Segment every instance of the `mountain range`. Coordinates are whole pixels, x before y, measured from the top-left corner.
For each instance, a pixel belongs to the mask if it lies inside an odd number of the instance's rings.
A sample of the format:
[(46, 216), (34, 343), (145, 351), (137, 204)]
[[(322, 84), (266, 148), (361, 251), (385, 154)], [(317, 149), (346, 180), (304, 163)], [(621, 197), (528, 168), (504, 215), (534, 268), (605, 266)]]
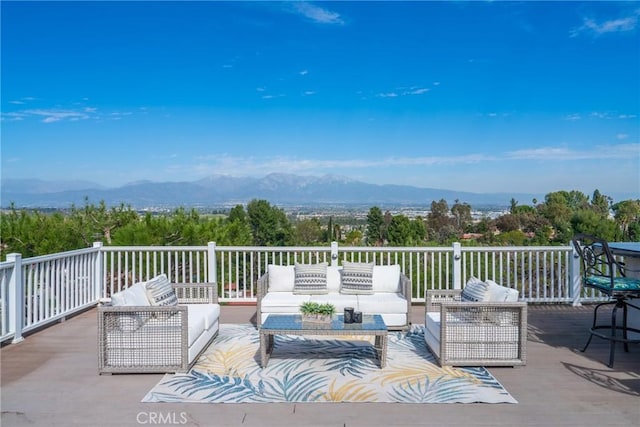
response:
[(253, 199), (264, 199), (275, 205), (293, 206), (369, 205), (430, 206), (431, 202), (443, 199), (452, 205), (456, 200), (468, 203), (474, 207), (483, 206), (509, 206), (512, 198), (522, 204), (530, 204), (533, 198), (543, 201), (545, 195), (518, 193), (477, 193), (402, 185), (386, 185), (370, 184), (337, 175), (307, 176), (279, 173), (273, 173), (261, 178), (235, 177), (224, 175), (215, 175), (191, 182), (161, 182), (139, 181), (115, 188), (109, 188), (89, 182), (69, 181), (45, 181), (33, 179), (4, 179), (0, 189), (0, 206), (7, 207), (12, 203), (19, 208), (67, 208), (74, 204), (78, 206), (84, 205), (85, 198), (91, 203), (103, 201), (109, 206), (116, 206), (122, 203), (139, 209), (157, 207), (165, 208), (178, 207), (219, 207), (245, 204)]

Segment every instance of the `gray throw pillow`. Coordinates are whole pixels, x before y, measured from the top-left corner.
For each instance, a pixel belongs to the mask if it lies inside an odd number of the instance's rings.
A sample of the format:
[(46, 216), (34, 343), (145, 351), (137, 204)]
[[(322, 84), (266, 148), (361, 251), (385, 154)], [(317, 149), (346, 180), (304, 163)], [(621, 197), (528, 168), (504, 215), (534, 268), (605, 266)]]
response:
[(341, 271), (341, 284), (340, 293), (347, 294), (373, 294), (373, 273), (374, 263), (359, 263), (344, 261), (343, 264), (343, 268)]
[(295, 274), (293, 294), (324, 294), (328, 293), (327, 284), (327, 271), (328, 263), (324, 262), (325, 263), (311, 264), (300, 264), (296, 263), (294, 268)]
[(488, 284), (476, 278), (471, 277), (468, 281), (463, 290), (461, 296), (462, 301), (473, 302), (483, 302), (488, 301), (490, 296), (489, 292), (489, 288)]
[(151, 305), (156, 306), (174, 306), (178, 305), (178, 300), (174, 289), (165, 274), (162, 274), (149, 280), (146, 284), (146, 292)]

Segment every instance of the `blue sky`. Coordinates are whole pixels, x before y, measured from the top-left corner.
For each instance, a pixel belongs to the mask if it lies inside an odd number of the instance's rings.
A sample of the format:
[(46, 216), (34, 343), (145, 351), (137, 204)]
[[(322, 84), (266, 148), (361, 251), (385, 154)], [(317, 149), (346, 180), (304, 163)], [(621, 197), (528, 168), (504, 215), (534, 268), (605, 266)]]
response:
[(311, 175), (336, 174), (375, 184), (399, 184), (477, 192), (526, 192), (542, 194), (562, 190), (640, 193), (640, 2), (184, 2), (2, 2), (2, 123), (2, 179), (86, 180), (112, 187), (135, 181), (191, 181), (215, 174), (258, 177), (277, 172)]

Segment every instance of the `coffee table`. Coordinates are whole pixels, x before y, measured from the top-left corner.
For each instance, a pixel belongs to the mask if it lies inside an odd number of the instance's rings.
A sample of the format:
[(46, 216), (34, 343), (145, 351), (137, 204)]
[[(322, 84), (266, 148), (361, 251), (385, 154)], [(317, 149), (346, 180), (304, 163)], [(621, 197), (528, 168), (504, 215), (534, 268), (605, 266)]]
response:
[(315, 336), (320, 335), (337, 336), (354, 335), (375, 337), (374, 347), (378, 358), (380, 367), (384, 368), (386, 363), (387, 341), (387, 327), (380, 315), (363, 315), (362, 323), (344, 324), (343, 315), (334, 316), (330, 323), (303, 322), (301, 315), (282, 315), (270, 314), (263, 323), (259, 330), (260, 342), (261, 366), (265, 368), (272, 353), (274, 345), (274, 336), (279, 335), (288, 335)]

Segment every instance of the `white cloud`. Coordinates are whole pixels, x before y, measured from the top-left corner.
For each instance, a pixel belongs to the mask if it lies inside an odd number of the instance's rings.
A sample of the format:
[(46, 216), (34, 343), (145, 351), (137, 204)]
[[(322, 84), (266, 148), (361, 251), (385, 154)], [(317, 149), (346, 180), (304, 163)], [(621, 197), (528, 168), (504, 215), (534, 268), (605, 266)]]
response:
[(344, 25), (344, 22), (340, 14), (318, 6), (305, 2), (295, 2), (291, 4), (293, 12), (303, 16), (317, 23), (324, 24)]
[(564, 120), (573, 121), (581, 120), (581, 115), (577, 113), (575, 113), (564, 117)]
[(42, 121), (44, 123), (52, 123), (65, 120), (77, 121), (78, 120), (85, 120), (90, 118), (89, 114), (83, 111), (61, 110), (25, 110), (24, 113), (31, 115), (39, 116), (44, 117)]
[(314, 95), (317, 93), (314, 91), (308, 90), (303, 92), (303, 96), (309, 96)]
[(428, 88), (415, 88), (405, 93), (408, 95), (420, 95), (426, 93), (431, 90)]
[(610, 33), (617, 33), (634, 31), (638, 25), (638, 18), (640, 15), (640, 9), (636, 9), (631, 15), (615, 19), (599, 22), (592, 18), (583, 18), (583, 25), (574, 29), (570, 33), (571, 37), (575, 37), (583, 33), (591, 34), (597, 36)]
[(114, 112), (106, 113), (100, 112), (98, 108), (94, 107), (83, 107), (79, 108), (60, 109), (56, 108), (28, 109), (17, 111), (2, 113), (2, 121), (15, 121), (26, 120), (30, 118), (39, 118), (41, 122), (47, 124), (65, 121), (71, 121), (98, 120), (105, 119), (118, 120), (125, 116), (134, 114), (130, 112)]
[(397, 91), (379, 93), (375, 96), (383, 98), (393, 98), (401, 96), (407, 96), (422, 95), (430, 91), (430, 88), (419, 87), (415, 87), (405, 88), (407, 87), (397, 88)]
[(303, 70), (298, 73), (303, 76), (308, 74), (308, 70)]
[(593, 160), (606, 159), (627, 159), (634, 156), (637, 157), (640, 152), (640, 143), (633, 143), (629, 144), (607, 145), (597, 146), (589, 149), (573, 150), (566, 147), (545, 147), (512, 151), (506, 153), (506, 158), (517, 160), (534, 160), (557, 161), (569, 161), (593, 159)]
[(9, 113), (4, 113), (0, 116), (2, 121), (21, 121), (25, 119), (25, 115), (23, 113), (15, 112), (7, 112)]
[(260, 98), (265, 99), (271, 99), (280, 98), (286, 96), (283, 94), (272, 95), (266, 94), (268, 95), (264, 95)]

